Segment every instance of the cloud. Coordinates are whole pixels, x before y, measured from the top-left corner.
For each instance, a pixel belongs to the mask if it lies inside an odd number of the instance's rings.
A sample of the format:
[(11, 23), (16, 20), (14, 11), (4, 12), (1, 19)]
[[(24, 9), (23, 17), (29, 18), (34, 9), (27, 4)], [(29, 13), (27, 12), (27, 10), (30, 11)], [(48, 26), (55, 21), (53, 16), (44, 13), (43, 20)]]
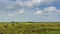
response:
[(55, 8), (57, 7), (51, 6), (50, 7), (44, 8), (42, 11), (50, 15), (51, 14), (57, 11), (58, 9)]
[(33, 14), (42, 14), (44, 13), (40, 10), (38, 10)]
[(24, 13), (24, 9), (22, 9), (19, 11), (19, 15), (20, 14)]
[(23, 7), (30, 7), (39, 6), (43, 4), (51, 4), (56, 1), (54, 0), (27, 0), (23, 1), (21, 0), (17, 0), (16, 3), (17, 4)]
[(58, 14), (60, 11), (60, 10), (53, 6), (49, 6), (51, 7), (47, 7), (41, 10), (37, 9), (37, 11), (33, 13), (36, 14), (47, 14), (45, 15), (49, 14), (52, 14), (57, 12)]
[[(0, 0), (0, 10), (2, 7), (2, 10), (9, 10), (9, 11), (18, 9), (27, 8), (36, 8), (41, 5), (46, 4), (46, 5), (49, 4), (53, 4), (51, 3), (55, 2), (55, 0)], [(58, 1), (59, 0), (57, 0), (57, 1)]]
[(47, 11), (51, 12), (52, 11), (56, 11), (57, 10), (56, 7), (52, 6), (46, 8), (44, 8), (43, 11)]
[(55, 8), (57, 7), (52, 6), (45, 8), (41, 11), (46, 12), (49, 14), (50, 14), (53, 13), (51, 14), (55, 13), (59, 13), (60, 11), (60, 9)]
[(19, 15), (20, 14), (24, 13), (24, 9), (20, 9), (22, 10), (16, 12), (10, 13), (7, 14), (8, 17), (15, 17)]

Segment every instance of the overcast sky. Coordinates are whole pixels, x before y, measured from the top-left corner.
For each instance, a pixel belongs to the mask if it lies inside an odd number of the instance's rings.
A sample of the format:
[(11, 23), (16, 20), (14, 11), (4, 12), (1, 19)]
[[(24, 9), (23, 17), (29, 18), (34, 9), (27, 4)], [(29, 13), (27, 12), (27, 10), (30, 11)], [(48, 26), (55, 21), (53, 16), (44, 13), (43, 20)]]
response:
[(9, 21), (7, 22), (12, 21), (23, 21), (21, 22), (25, 21), (29, 21), (40, 22), (47, 22), (45, 21), (52, 22), (60, 22), (60, 0), (0, 0), (0, 22), (5, 22)]

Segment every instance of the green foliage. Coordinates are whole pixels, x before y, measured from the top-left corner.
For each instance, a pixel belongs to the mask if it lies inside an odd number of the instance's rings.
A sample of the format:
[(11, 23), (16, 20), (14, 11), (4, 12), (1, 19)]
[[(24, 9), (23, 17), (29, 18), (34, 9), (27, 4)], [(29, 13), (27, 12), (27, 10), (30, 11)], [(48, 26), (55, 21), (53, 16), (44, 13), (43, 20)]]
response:
[(0, 34), (60, 34), (60, 23), (36, 23), (38, 22), (32, 23), (33, 22), (29, 23), (23, 23), (15, 22), (13, 23), (0, 23)]

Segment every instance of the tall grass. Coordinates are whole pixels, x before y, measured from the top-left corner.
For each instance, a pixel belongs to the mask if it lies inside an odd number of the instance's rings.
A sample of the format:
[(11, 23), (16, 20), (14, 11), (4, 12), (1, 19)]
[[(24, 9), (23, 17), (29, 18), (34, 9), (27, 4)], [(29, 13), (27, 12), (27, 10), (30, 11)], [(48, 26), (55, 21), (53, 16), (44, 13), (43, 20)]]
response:
[(22, 23), (16, 22), (9, 23), (11, 22), (7, 23), (0, 23), (0, 34), (60, 34), (60, 23), (56, 23), (58, 22), (54, 23), (53, 22), (51, 23), (47, 23), (49, 22), (45, 23), (47, 22), (43, 23), (42, 22), (40, 23), (36, 23), (38, 22), (33, 23), (35, 22), (31, 23), (33, 22), (26, 22), (28, 23), (24, 22), (25, 23), (20, 22)]

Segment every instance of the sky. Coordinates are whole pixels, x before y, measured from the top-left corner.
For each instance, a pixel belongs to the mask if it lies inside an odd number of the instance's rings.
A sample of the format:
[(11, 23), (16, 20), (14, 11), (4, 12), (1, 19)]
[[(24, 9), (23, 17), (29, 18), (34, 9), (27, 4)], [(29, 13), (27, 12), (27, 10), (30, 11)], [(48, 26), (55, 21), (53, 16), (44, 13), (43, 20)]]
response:
[(28, 21), (39, 22), (60, 22), (60, 0), (0, 0), (0, 22), (9, 22), (13, 21), (18, 22), (24, 22)]

